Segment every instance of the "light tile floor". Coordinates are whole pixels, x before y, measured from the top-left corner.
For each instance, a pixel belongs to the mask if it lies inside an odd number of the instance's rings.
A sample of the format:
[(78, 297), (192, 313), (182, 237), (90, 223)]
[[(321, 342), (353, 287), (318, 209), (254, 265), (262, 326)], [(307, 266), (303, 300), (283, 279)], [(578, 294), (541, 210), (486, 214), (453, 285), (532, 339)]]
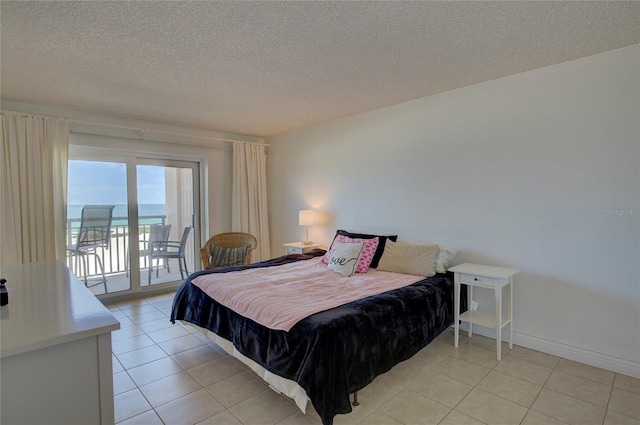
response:
[[(397, 424), (523, 424), (528, 425), (545, 424), (640, 424), (640, 380), (605, 370), (517, 346), (511, 350), (504, 344), (502, 362), (496, 362), (494, 340), (477, 335), (471, 338), (463, 337), (457, 350), (453, 345), (453, 332), (448, 330), (409, 360), (398, 365), (358, 393), (360, 404), (351, 414), (335, 416), (335, 425), (352, 424), (390, 425)], [(272, 391), (246, 367), (200, 335), (194, 328), (171, 324), (168, 320), (173, 294), (167, 294), (138, 300), (106, 305), (121, 322), (121, 329), (112, 334), (115, 417), (119, 425), (142, 424), (250, 425), (254, 424), (313, 425), (321, 424), (316, 413), (302, 414), (290, 400)]]

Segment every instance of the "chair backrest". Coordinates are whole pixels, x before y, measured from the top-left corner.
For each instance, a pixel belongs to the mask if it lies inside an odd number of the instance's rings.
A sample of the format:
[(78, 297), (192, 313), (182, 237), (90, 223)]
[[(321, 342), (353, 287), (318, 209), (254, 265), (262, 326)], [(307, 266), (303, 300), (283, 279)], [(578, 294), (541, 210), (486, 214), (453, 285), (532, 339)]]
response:
[(108, 249), (110, 241), (113, 212), (115, 205), (85, 205), (82, 210), (81, 221), (78, 237), (78, 246), (86, 245), (87, 246), (103, 246)]
[(160, 241), (166, 242), (169, 239), (171, 227), (171, 224), (165, 224), (167, 225), (159, 224), (151, 224), (150, 227), (148, 243), (149, 248), (153, 242)]
[(179, 253), (180, 256), (184, 256), (185, 251), (187, 242), (190, 232), (192, 228), (191, 226), (186, 226), (183, 232), (183, 234), (180, 242)]
[(249, 247), (245, 264), (251, 263), (251, 252), (257, 248), (257, 239), (252, 234), (241, 232), (227, 232), (214, 235), (206, 242), (200, 250), (204, 269), (213, 267), (210, 262), (212, 244), (218, 246), (225, 248), (237, 248), (247, 246)]

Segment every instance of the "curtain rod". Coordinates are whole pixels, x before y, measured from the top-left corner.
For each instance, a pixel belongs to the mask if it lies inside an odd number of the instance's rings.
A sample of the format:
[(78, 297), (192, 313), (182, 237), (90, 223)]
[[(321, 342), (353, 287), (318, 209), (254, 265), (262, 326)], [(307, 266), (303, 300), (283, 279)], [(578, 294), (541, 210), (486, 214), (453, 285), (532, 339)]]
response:
[(0, 113), (4, 114), (6, 112), (21, 114), (24, 116), (39, 116), (45, 118), (52, 118), (69, 120), (69, 124), (83, 124), (104, 127), (119, 128), (125, 130), (131, 130), (138, 131), (141, 140), (147, 131), (154, 133), (164, 134), (172, 136), (190, 137), (196, 139), (213, 140), (221, 142), (238, 143), (253, 143), (270, 147), (270, 144), (261, 142), (255, 142), (247, 140), (229, 139), (225, 139), (220, 137), (204, 136), (200, 136), (189, 134), (160, 130), (154, 130), (146, 128), (135, 127), (128, 125), (112, 124), (100, 123), (93, 121), (78, 120), (70, 118), (57, 116), (53, 115), (35, 114), (28, 112), (21, 112), (4, 109), (0, 109)]
[(137, 131), (140, 135), (141, 140), (147, 131), (154, 133), (186, 137), (194, 138), (227, 142), (234, 143), (252, 143), (262, 145), (269, 147), (270, 144), (259, 142), (248, 141), (236, 139), (219, 138), (210, 136), (191, 135), (189, 134), (143, 128), (137, 127), (114, 124), (98, 123), (96, 122), (70, 119), (70, 123), (109, 127)]
[(54, 115), (40, 114), (25, 112), (19, 111), (15, 111), (3, 109), (0, 109), (0, 114), (10, 113), (11, 114), (18, 115), (22, 117), (36, 117), (40, 118), (61, 119), (67, 119), (66, 117), (62, 117)]
[(6, 113), (4, 112), (23, 114), (23, 116), (38, 116), (46, 118), (68, 119), (70, 124), (81, 124), (106, 127), (117, 128), (137, 131), (142, 139), (144, 135), (147, 131), (155, 133), (178, 136), (226, 142), (233, 143), (253, 143), (270, 147), (270, 144), (259, 142), (248, 141), (236, 139), (218, 138), (210, 136), (189, 135), (189, 134), (149, 129), (115, 124), (99, 123), (92, 121), (78, 120), (60, 116), (39, 114), (34, 114), (26, 112), (10, 111), (11, 110), (0, 109), (0, 113)]

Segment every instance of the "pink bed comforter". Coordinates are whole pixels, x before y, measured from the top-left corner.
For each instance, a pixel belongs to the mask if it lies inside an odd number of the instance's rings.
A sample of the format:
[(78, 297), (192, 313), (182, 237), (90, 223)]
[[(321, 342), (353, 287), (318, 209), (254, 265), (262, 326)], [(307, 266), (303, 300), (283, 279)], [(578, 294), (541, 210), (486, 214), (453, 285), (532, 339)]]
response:
[(321, 263), (321, 257), (272, 267), (252, 269), (228, 273), (213, 273), (197, 277), (192, 282), (216, 301), (238, 313), (266, 327), (276, 330), (288, 331), (299, 321), (313, 314), (360, 299), (412, 284), (424, 278), (420, 276), (380, 271), (371, 268), (367, 273), (357, 274), (351, 277), (344, 277), (328, 269), (326, 265)]

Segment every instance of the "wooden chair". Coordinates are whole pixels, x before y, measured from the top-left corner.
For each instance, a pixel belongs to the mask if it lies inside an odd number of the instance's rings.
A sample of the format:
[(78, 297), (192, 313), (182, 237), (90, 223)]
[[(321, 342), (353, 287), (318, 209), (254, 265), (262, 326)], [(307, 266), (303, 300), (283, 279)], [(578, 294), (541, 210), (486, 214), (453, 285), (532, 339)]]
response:
[(224, 248), (238, 248), (248, 246), (246, 257), (243, 264), (249, 264), (251, 260), (252, 251), (256, 249), (257, 245), (257, 239), (251, 234), (240, 232), (228, 232), (215, 235), (208, 240), (206, 242), (200, 250), (204, 270), (225, 266), (223, 265), (218, 265), (214, 266), (210, 262), (211, 253), (213, 245)]

